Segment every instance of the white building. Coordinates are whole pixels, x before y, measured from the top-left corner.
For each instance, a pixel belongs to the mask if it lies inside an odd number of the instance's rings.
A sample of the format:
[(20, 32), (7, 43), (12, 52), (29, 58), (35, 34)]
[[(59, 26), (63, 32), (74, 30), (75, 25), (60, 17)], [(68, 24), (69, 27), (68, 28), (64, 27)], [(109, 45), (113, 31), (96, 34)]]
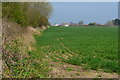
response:
[(66, 24), (64, 26), (68, 27), (70, 25)]
[(59, 26), (59, 24), (55, 24), (54, 26)]

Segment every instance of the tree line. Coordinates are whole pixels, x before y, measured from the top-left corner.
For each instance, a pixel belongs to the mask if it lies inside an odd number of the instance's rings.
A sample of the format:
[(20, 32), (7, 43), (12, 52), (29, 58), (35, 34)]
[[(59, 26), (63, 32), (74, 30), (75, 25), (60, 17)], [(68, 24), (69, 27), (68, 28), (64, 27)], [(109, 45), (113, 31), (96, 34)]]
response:
[[(106, 23), (102, 25), (103, 24), (99, 24), (95, 22), (91, 22), (87, 25), (92, 26), (120, 26), (120, 19), (116, 19), (108, 21)], [(83, 21), (79, 21), (79, 22), (75, 24), (74, 22), (74, 25), (76, 25), (80, 26), (84, 24), (84, 22)], [(72, 21), (71, 24), (73, 24)]]
[(7, 18), (8, 20), (13, 21), (19, 24), (23, 27), (31, 26), (36, 27), (36, 26), (38, 27), (45, 26), (49, 24), (49, 21), (48, 20), (52, 12), (52, 7), (50, 3), (48, 2), (3, 2), (2, 5), (2, 10), (3, 14), (2, 16), (3, 18)]

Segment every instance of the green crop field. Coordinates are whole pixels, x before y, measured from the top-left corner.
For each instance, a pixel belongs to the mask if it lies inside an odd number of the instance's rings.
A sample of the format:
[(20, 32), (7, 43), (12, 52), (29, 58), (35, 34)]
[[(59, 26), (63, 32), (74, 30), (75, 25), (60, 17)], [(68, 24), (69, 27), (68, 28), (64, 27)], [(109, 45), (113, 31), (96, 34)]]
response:
[(37, 41), (37, 46), (41, 51), (41, 53), (43, 53), (53, 60), (54, 61), (60, 61), (71, 64), (75, 65), (79, 65), (83, 67), (85, 69), (98, 70), (102, 70), (106, 72), (118, 72), (118, 31), (117, 27), (51, 27), (43, 31), (41, 36), (35, 36), (35, 37)]

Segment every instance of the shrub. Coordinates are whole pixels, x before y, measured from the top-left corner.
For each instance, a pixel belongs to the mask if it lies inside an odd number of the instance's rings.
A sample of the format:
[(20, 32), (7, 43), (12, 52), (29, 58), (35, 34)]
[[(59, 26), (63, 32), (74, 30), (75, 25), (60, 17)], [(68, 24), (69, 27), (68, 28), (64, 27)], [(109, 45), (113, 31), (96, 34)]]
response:
[(51, 13), (52, 9), (51, 5), (49, 4), (51, 3), (46, 2), (45, 4), (44, 2), (40, 3), (42, 2), (38, 3), (33, 2), (35, 3), (26, 2), (28, 3), (22, 2), (23, 3), (18, 2), (20, 3), (16, 2), (3, 2), (2, 7), (3, 10), (2, 10), (4, 14), (2, 15), (4, 19), (4, 17), (5, 17), (11, 21), (13, 21), (21, 25), (22, 26), (26, 27), (29, 26), (39, 26), (39, 27), (48, 25), (49, 23), (48, 19)]

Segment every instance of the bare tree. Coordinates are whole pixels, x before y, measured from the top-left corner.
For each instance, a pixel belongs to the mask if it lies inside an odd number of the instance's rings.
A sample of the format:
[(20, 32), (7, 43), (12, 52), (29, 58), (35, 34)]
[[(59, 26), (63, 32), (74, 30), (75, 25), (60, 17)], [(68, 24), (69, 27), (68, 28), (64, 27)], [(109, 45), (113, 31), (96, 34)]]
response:
[(83, 21), (78, 21), (80, 22), (77, 24), (82, 25), (85, 23)]
[(114, 25), (113, 21), (109, 21), (104, 25), (109, 27), (111, 26), (115, 26)]

